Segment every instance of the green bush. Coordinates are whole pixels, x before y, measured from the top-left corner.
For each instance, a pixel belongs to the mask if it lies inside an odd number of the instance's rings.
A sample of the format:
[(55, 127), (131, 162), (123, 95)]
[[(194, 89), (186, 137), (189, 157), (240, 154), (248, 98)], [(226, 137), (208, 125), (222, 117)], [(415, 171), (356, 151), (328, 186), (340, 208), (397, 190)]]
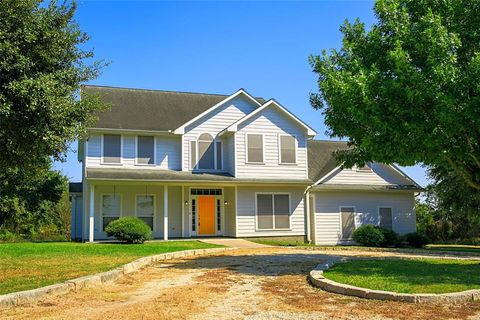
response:
[(388, 229), (379, 227), (377, 227), (382, 233), (384, 237), (384, 241), (381, 244), (381, 246), (388, 247), (396, 246), (399, 245), (400, 241), (400, 239), (398, 235), (392, 229)]
[(128, 243), (143, 243), (144, 241), (152, 239), (152, 232), (150, 228), (146, 223), (139, 219), (135, 217), (123, 217), (109, 223), (105, 230), (108, 236), (112, 236), (121, 241)]
[(364, 246), (381, 246), (385, 240), (384, 236), (382, 232), (379, 228), (369, 224), (361, 226), (353, 232), (353, 240), (358, 243)]
[(413, 232), (405, 235), (404, 238), (408, 245), (417, 248), (421, 248), (425, 246), (428, 242), (428, 239), (426, 235), (422, 233), (418, 232)]

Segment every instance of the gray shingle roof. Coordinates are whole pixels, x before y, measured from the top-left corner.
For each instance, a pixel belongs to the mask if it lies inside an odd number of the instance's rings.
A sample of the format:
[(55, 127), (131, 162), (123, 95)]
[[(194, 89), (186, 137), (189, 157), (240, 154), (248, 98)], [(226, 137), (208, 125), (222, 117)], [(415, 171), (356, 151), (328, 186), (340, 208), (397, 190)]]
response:
[[(101, 86), (84, 85), (82, 88), (82, 94), (99, 94), (103, 101), (111, 105), (110, 109), (99, 114), (99, 119), (95, 128), (124, 129), (158, 131), (166, 131), (175, 129), (207, 110), (228, 97), (229, 95), (194, 93), (154, 90), (122, 88)], [(256, 98), (261, 103), (265, 102), (263, 98)]]
[(305, 185), (309, 185), (313, 181), (309, 180), (269, 179), (244, 179), (236, 178), (228, 174), (196, 173), (182, 171), (150, 169), (136, 169), (114, 168), (88, 168), (86, 173), (87, 179), (100, 180), (129, 180), (152, 181), (185, 182), (192, 182), (199, 181), (204, 182), (233, 183), (259, 183), (264, 184), (287, 183)]
[(309, 179), (315, 182), (337, 167), (339, 165), (336, 160), (333, 153), (338, 150), (343, 150), (348, 149), (347, 142), (339, 141), (313, 140), (309, 140), (308, 143), (308, 163)]

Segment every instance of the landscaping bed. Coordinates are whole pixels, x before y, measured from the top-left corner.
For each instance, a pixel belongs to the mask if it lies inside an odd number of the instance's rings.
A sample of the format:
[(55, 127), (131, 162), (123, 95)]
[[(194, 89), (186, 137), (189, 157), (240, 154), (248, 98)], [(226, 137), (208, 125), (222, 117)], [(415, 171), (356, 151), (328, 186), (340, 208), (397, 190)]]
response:
[(369, 289), (405, 293), (445, 293), (456, 292), (480, 288), (480, 262), (476, 260), (440, 259), (374, 259), (370, 260), (353, 260), (346, 262), (336, 264), (324, 272), (325, 278), (332, 280), (336, 282)]
[(68, 242), (46, 243), (8, 243), (0, 244), (0, 294), (32, 289), (99, 272), (107, 271), (141, 257), (157, 254), (193, 249), (213, 248), (218, 246), (197, 241), (169, 241), (167, 242), (151, 242), (140, 245), (114, 244), (109, 243), (95, 244), (89, 244)]

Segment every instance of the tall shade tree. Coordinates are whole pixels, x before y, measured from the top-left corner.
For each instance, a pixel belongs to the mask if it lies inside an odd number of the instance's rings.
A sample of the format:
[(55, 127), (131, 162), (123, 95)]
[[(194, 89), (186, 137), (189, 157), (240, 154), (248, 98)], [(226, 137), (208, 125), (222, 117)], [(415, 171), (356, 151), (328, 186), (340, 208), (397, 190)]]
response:
[(83, 97), (79, 100), (79, 92), (81, 83), (97, 78), (103, 63), (92, 61), (93, 51), (84, 49), (88, 36), (81, 31), (74, 19), (76, 8), (75, 2), (65, 2), (58, 4), (55, 0), (49, 3), (39, 0), (1, 0), (0, 5), (0, 174), (6, 180), (15, 175), (18, 170), (34, 172), (36, 168), (45, 166), (49, 158), (62, 161), (69, 144), (85, 132), (85, 127), (95, 120), (95, 112), (105, 108), (97, 97)]
[(345, 22), (340, 30), (343, 34), (343, 44), (340, 50), (323, 51), (321, 55), (309, 57), (312, 68), (318, 75), (319, 92), (311, 94), (311, 102), (314, 108), (322, 110), (331, 137), (348, 138), (352, 148), (338, 153), (338, 158), (347, 166), (374, 161), (404, 165), (425, 164), (429, 166), (437, 166), (456, 172), (471, 188), (480, 189), (480, 0), (380, 0), (373, 5), (377, 20), (367, 31), (365, 25), (358, 20), (353, 23)]

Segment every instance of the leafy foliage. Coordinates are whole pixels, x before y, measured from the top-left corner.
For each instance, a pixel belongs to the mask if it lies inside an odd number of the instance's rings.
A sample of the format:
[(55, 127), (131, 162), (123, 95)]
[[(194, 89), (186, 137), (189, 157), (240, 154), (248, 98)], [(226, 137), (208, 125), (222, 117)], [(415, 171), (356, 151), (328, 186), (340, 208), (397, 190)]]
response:
[(421, 248), (428, 244), (428, 240), (427, 236), (422, 233), (418, 232), (413, 232), (405, 235), (404, 236), (405, 241), (411, 246), (417, 248)]
[(391, 229), (376, 227), (382, 232), (384, 239), (381, 244), (381, 246), (386, 247), (391, 247), (396, 246), (400, 244), (400, 239), (396, 232), (395, 232)]
[(69, 144), (76, 139), (84, 135), (86, 127), (94, 122), (96, 113), (105, 108), (98, 96), (84, 96), (79, 100), (80, 85), (97, 77), (103, 64), (102, 62), (92, 62), (93, 52), (84, 49), (89, 36), (82, 32), (73, 17), (76, 9), (76, 3), (67, 1), (59, 5), (56, 0), (49, 3), (39, 0), (2, 0), (0, 6), (0, 77), (0, 227), (13, 233), (25, 235), (30, 238), (38, 232), (48, 234), (52, 233), (53, 226), (57, 226), (55, 210), (56, 203), (61, 199), (66, 186), (66, 179), (57, 172), (50, 171), (52, 160), (63, 160)]
[(364, 24), (357, 20), (353, 23), (346, 21), (340, 30), (343, 34), (343, 47), (339, 50), (323, 51), (321, 55), (309, 57), (314, 72), (318, 74), (319, 93), (311, 95), (312, 106), (323, 111), (329, 135), (348, 139), (352, 148), (337, 153), (338, 158), (347, 167), (372, 161), (410, 165), (420, 163), (453, 171), (474, 189), (480, 190), (480, 83), (480, 14), (480, 1), (406, 0), (378, 0), (373, 8), (378, 21), (367, 31)]
[(480, 193), (475, 189), (466, 184), (462, 178), (453, 171), (449, 171), (436, 167), (429, 168), (429, 175), (434, 182), (427, 187), (425, 202), (416, 202), (417, 224), (417, 229), (425, 234), (434, 242), (445, 242), (474, 243), (480, 236)]
[(370, 246), (374, 247), (381, 246), (385, 240), (384, 236), (382, 232), (379, 228), (369, 224), (361, 226), (354, 231), (353, 236), (353, 240), (358, 243), (365, 246)]
[(139, 219), (135, 217), (123, 217), (109, 223), (105, 229), (108, 236), (114, 236), (118, 240), (123, 241), (129, 243), (143, 243), (144, 241), (152, 239), (152, 232), (150, 228), (146, 223)]

